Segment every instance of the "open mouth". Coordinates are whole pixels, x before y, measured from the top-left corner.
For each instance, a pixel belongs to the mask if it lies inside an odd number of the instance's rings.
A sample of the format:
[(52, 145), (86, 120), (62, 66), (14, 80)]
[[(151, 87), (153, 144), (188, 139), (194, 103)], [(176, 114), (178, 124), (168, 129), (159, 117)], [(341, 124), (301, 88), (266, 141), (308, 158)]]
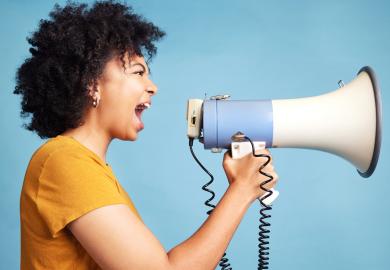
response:
[(144, 125), (141, 119), (141, 118), (143, 111), (151, 107), (151, 104), (149, 102), (145, 102), (136, 106), (135, 111), (135, 113), (139, 122), (139, 129), (143, 129), (144, 127)]
[(137, 105), (135, 109), (137, 116), (142, 114), (142, 112), (146, 109), (150, 108), (151, 104), (148, 102), (144, 102), (146, 103), (142, 103), (138, 105)]

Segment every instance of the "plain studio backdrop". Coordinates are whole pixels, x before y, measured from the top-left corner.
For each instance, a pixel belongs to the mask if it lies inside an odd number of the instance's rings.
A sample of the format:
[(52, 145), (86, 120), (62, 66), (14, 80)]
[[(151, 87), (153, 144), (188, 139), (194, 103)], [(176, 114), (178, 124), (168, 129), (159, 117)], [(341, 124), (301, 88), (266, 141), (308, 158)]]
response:
[[(390, 250), (390, 182), (388, 128), (390, 75), (390, 5), (388, 1), (371, 0), (359, 1), (221, 1), (167, 1), (146, 0), (128, 2), (138, 12), (167, 32), (166, 38), (158, 44), (158, 52), (151, 65), (152, 78), (159, 87), (159, 93), (154, 97), (152, 108), (144, 113), (145, 128), (136, 142), (113, 141), (109, 150), (107, 159), (119, 180), (132, 198), (146, 224), (168, 250), (191, 235), (205, 221), (207, 208), (202, 203), (210, 196), (200, 189), (209, 179), (192, 159), (188, 147), (185, 116), (187, 99), (229, 93), (233, 99), (268, 99), (291, 98), (319, 95), (338, 88), (337, 82), (341, 79), (346, 83), (353, 79), (362, 66), (369, 65), (375, 70), (382, 90), (383, 114), (383, 137), (381, 154), (376, 171), (370, 179), (362, 179), (351, 164), (340, 158), (324, 152), (298, 149), (273, 149), (274, 163), (280, 178), (277, 188), (281, 193), (272, 210), (270, 269), (388, 269), (388, 257)], [(19, 118), (20, 98), (12, 94), (15, 84), (15, 71), (29, 54), (26, 36), (36, 29), (41, 18), (47, 18), (55, 1), (8, 1), (2, 0), (0, 4), (0, 101), (1, 151), (0, 174), (0, 212), (1, 216), (0, 269), (15, 269), (19, 268), (20, 246), (19, 197), (26, 167), (32, 154), (44, 141), (21, 127), (26, 120)], [(227, 251), (228, 256), (234, 269), (257, 269), (258, 203), (254, 203), (247, 212)], [(221, 165), (223, 154), (211, 154), (195, 141), (195, 151), (208, 169), (215, 175), (214, 189), (218, 200), (228, 185)]]

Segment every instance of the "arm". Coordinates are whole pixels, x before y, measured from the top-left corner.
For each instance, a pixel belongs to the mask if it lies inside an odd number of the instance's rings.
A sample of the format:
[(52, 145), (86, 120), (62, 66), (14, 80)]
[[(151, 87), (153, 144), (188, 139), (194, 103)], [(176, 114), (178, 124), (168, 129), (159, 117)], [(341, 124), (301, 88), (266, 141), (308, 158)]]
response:
[[(221, 200), (208, 218), (199, 229), (199, 230), (188, 239), (173, 249), (168, 253), (170, 261), (174, 266), (174, 269), (214, 269), (223, 255), (231, 239), (246, 211), (252, 202), (264, 193), (259, 187), (262, 182), (266, 179), (258, 173), (258, 169), (265, 161), (265, 159), (254, 157), (250, 154), (238, 160), (233, 160), (227, 151), (224, 156), (223, 165), (226, 175), (230, 185)], [(278, 177), (275, 172), (271, 161), (263, 170), (265, 172), (273, 176), (274, 180), (266, 185), (266, 188), (271, 188), (276, 184)], [(265, 149), (257, 151), (257, 154), (265, 154), (270, 155), (269, 151)]]
[[(203, 270), (214, 269), (225, 251), (230, 240), (251, 202), (262, 194), (259, 188), (259, 183), (265, 179), (258, 175), (257, 169), (261, 158), (246, 157), (239, 161), (233, 161), (225, 153), (224, 166), (230, 185), (222, 198), (212, 213), (201, 227), (188, 239), (171, 250), (167, 253), (161, 244), (144, 224), (124, 205), (111, 205), (94, 210), (69, 224), (69, 229), (95, 261), (104, 269), (110, 269), (120, 270), (124, 269), (145, 270), (151, 269), (172, 270), (192, 269)], [(269, 169), (272, 174), (274, 169), (270, 165)], [(270, 187), (276, 183), (272, 182)], [(241, 173), (236, 173), (241, 170)], [(247, 172), (254, 171), (254, 173)]]
[(250, 205), (251, 200), (243, 196), (239, 185), (231, 184), (222, 198), (208, 218), (196, 232), (189, 238), (185, 241), (169, 251), (168, 256), (170, 263), (174, 269), (214, 269), (223, 255), (231, 239), (246, 211)]

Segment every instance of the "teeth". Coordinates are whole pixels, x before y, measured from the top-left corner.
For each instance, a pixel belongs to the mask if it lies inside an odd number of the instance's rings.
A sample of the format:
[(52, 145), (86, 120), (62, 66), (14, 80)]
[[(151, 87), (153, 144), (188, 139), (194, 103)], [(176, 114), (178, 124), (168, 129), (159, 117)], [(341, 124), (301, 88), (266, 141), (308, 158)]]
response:
[(151, 107), (151, 104), (146, 102), (146, 103), (139, 104), (136, 108), (139, 109), (146, 109)]

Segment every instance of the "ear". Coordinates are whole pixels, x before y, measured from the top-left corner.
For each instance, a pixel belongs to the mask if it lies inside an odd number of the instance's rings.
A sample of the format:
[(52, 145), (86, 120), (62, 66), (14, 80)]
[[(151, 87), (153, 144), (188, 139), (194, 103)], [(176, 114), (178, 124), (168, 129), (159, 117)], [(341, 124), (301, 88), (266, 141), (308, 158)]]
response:
[(93, 99), (100, 99), (101, 97), (101, 92), (98, 81), (96, 80), (89, 84), (87, 90), (88, 88), (88, 95)]

